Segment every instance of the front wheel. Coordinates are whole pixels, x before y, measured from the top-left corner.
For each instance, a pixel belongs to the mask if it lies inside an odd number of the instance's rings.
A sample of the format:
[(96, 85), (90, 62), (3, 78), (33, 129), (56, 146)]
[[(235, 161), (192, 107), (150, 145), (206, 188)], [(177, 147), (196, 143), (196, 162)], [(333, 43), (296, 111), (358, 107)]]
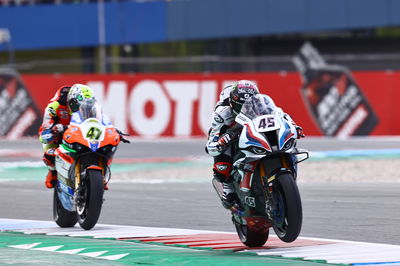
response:
[(56, 188), (54, 189), (53, 202), (53, 218), (57, 225), (63, 228), (68, 227), (72, 227), (76, 224), (78, 219), (77, 212), (71, 212), (65, 209), (64, 208), (58, 197), (58, 193)]
[(301, 200), (297, 185), (293, 177), (290, 173), (283, 173), (277, 178), (277, 182), (274, 188), (273, 196), (274, 200), (274, 212), (272, 224), (275, 232), (280, 239), (285, 242), (292, 242), (296, 240), (301, 230), (302, 222), (302, 207)]
[(104, 188), (103, 179), (101, 172), (97, 170), (93, 170), (89, 169), (87, 172), (86, 181), (83, 188), (81, 192), (80, 199), (77, 205), (78, 221), (81, 227), (86, 230), (89, 230), (94, 227), (97, 222), (100, 215), (103, 199)]

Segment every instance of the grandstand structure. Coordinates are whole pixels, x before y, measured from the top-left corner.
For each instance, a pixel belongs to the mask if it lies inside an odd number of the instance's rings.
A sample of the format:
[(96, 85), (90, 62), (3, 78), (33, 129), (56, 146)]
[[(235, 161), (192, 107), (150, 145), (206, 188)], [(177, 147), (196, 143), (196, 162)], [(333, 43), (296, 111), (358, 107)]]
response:
[(0, 64), (8, 64), (11, 58), (14, 66), (22, 73), (44, 73), (149, 72), (240, 72), (295, 71), (292, 58), (304, 42), (309, 41), (323, 54), (327, 61), (345, 65), (354, 70), (400, 70), (400, 1), (384, 0), (331, 0), (327, 1), (309, 0), (109, 0), (102, 1), (83, 0), (0, 0), (0, 29), (7, 29), (11, 38), (7, 41), (0, 41)]

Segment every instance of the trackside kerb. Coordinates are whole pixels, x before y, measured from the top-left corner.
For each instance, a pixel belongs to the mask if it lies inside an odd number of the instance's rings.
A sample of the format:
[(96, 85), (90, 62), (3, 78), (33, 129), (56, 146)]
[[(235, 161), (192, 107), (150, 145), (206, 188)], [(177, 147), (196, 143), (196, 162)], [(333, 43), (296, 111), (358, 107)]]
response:
[(303, 266), (326, 265), (323, 261), (303, 261), (299, 259), (287, 259), (279, 257), (272, 257), (259, 256), (252, 254), (210, 250), (203, 250), (152, 244), (105, 239), (101, 239), (39, 235), (28, 235), (20, 233), (10, 232), (4, 232), (0, 234), (0, 264), (9, 263), (31, 265), (54, 265), (55, 261), (59, 265), (69, 265), (79, 263), (84, 263), (90, 265), (136, 265), (140, 264), (151, 265), (248, 265), (263, 264), (293, 266), (297, 265)]

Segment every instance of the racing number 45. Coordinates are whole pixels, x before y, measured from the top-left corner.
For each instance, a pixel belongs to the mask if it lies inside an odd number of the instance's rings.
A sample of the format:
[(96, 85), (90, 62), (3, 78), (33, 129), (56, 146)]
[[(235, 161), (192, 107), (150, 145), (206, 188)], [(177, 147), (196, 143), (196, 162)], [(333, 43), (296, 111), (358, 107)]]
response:
[(275, 125), (274, 117), (268, 117), (266, 118), (262, 118), (259, 123), (258, 128), (260, 129), (264, 129), (270, 127), (274, 127)]

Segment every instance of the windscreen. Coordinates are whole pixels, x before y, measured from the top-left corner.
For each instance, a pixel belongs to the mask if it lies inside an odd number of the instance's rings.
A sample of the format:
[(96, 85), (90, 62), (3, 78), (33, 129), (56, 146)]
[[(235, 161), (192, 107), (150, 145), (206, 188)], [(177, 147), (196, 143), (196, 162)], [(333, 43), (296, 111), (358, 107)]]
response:
[(261, 94), (256, 94), (247, 100), (243, 105), (241, 109), (241, 113), (250, 119), (253, 119), (259, 116), (264, 115), (271, 114), (276, 108), (276, 106), (273, 101), (269, 96)]
[(82, 119), (82, 121), (84, 121), (89, 118), (97, 118), (100, 122), (102, 118), (102, 114), (101, 107), (96, 100), (92, 99), (85, 99), (81, 104), (78, 111), (79, 112)]

